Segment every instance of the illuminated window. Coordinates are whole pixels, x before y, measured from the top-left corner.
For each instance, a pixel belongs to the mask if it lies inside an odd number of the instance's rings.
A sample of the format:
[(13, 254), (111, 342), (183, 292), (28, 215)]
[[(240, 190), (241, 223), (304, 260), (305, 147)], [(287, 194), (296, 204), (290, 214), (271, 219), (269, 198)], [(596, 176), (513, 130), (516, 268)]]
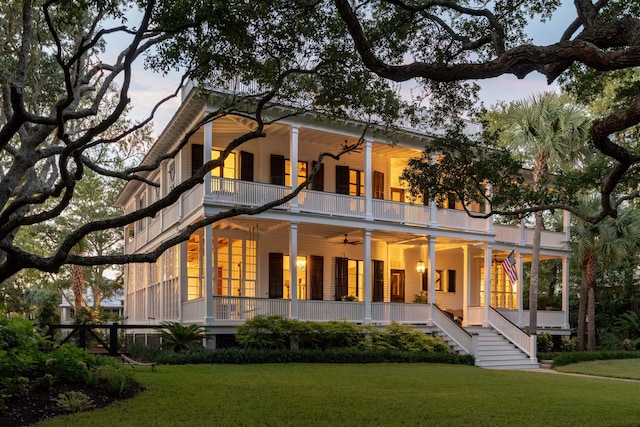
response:
[(256, 275), (256, 241), (247, 239), (235, 239), (224, 237), (220, 237), (214, 240), (214, 250), (217, 251), (217, 266), (214, 270), (214, 284), (215, 282), (214, 294), (221, 296), (234, 296), (255, 297)]
[(356, 196), (364, 196), (364, 173), (365, 172), (351, 169), (349, 171), (349, 195)]
[[(307, 269), (306, 264), (306, 257), (302, 256), (298, 256), (296, 261), (297, 275), (297, 299), (308, 299), (307, 290), (307, 282), (306, 273)], [(283, 258), (283, 273), (284, 283), (283, 298), (288, 300), (291, 296), (291, 283), (290, 260), (289, 256), (285, 255)]]
[[(236, 178), (236, 153), (231, 152), (224, 161), (224, 165), (215, 169), (210, 172), (213, 177), (220, 177), (234, 179)], [(216, 149), (212, 149), (212, 160), (218, 159), (220, 156), (223, 150)]]
[(188, 289), (187, 296), (188, 300), (198, 299), (204, 297), (204, 286), (203, 288), (204, 277), (202, 265), (203, 263), (203, 244), (202, 235), (193, 234), (190, 238), (187, 244), (187, 275)]
[[(298, 161), (297, 176), (297, 186), (304, 182), (307, 178), (308, 174), (308, 162)], [(291, 186), (291, 181), (290, 168), (291, 164), (289, 159), (285, 159), (285, 186)]]

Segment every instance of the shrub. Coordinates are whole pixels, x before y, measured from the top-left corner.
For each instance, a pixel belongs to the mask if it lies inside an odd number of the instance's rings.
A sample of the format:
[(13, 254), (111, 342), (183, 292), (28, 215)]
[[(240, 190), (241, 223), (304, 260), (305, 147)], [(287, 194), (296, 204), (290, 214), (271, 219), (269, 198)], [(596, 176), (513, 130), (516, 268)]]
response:
[(96, 370), (98, 377), (107, 383), (109, 393), (115, 396), (119, 396), (123, 392), (129, 381), (132, 378), (133, 374), (132, 370), (124, 367), (106, 366)]
[(195, 324), (187, 325), (183, 325), (177, 322), (165, 322), (167, 321), (161, 323), (164, 329), (158, 334), (162, 341), (162, 348), (168, 348), (175, 352), (187, 351), (188, 350), (195, 347), (202, 347), (202, 341), (207, 337), (204, 326)]
[(402, 325), (395, 321), (375, 338), (379, 341), (373, 343), (374, 347), (388, 348), (413, 352), (417, 351), (430, 352), (450, 352), (449, 348), (441, 339), (432, 337), (420, 331), (416, 330), (413, 326), (407, 325)]
[(553, 340), (552, 336), (548, 333), (537, 334), (537, 352), (544, 353), (552, 351), (553, 347)]
[(575, 363), (598, 360), (612, 360), (619, 359), (640, 358), (640, 352), (636, 351), (600, 351), (596, 352), (582, 352), (562, 353), (555, 356), (553, 360), (553, 366), (562, 366)]
[(73, 383), (84, 382), (87, 376), (87, 371), (94, 367), (108, 362), (106, 358), (98, 359), (97, 356), (89, 354), (84, 350), (72, 344), (65, 344), (49, 353), (45, 366), (46, 372), (51, 374), (58, 379), (64, 381)]
[(573, 337), (563, 336), (562, 335), (561, 340), (560, 348), (562, 352), (572, 352), (576, 350), (577, 346), (577, 337)]
[(94, 406), (93, 402), (89, 396), (82, 392), (78, 391), (71, 391), (64, 393), (60, 393), (57, 398), (51, 399), (56, 402), (59, 407), (64, 410), (70, 412), (77, 412), (84, 411), (90, 409)]
[(270, 316), (257, 316), (241, 325), (237, 328), (236, 337), (239, 344), (245, 348), (268, 349), (282, 349), (289, 348), (289, 334), (288, 332), (291, 328), (289, 320), (279, 315), (272, 315)]

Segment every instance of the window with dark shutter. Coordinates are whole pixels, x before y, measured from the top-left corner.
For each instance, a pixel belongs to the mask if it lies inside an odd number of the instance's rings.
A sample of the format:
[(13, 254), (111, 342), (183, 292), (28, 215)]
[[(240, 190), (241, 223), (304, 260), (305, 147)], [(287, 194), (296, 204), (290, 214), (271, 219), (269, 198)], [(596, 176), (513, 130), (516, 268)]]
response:
[(191, 175), (193, 176), (198, 169), (203, 165), (204, 159), (204, 146), (201, 144), (192, 144), (191, 149)]
[[(311, 188), (309, 189), (316, 191), (324, 191), (324, 163), (321, 163), (318, 171), (314, 177), (311, 184)], [(318, 162), (314, 161), (313, 161), (312, 166), (314, 169), (317, 163)]]
[(447, 292), (454, 293), (456, 292), (456, 271), (454, 270), (448, 270), (448, 281)]
[(335, 258), (336, 270), (335, 284), (336, 288), (336, 300), (341, 301), (343, 296), (344, 297), (348, 295), (348, 258), (339, 258)]
[(285, 160), (284, 156), (280, 155), (276, 155), (272, 154), (270, 162), (271, 164), (271, 184), (276, 185), (285, 185)]
[(254, 154), (250, 152), (241, 151), (240, 156), (240, 163), (241, 161), (240, 170), (240, 179), (244, 181), (254, 181)]
[(373, 178), (373, 190), (372, 194), (373, 198), (378, 199), (384, 199), (384, 173), (376, 171), (374, 171)]
[(379, 260), (373, 260), (373, 289), (372, 302), (384, 302), (384, 262)]
[(336, 193), (341, 194), (349, 194), (349, 166), (344, 166), (336, 165)]
[(283, 299), (283, 253), (269, 253), (269, 298), (274, 299)]
[(311, 255), (309, 265), (309, 274), (311, 293), (311, 300), (323, 300), (323, 257)]

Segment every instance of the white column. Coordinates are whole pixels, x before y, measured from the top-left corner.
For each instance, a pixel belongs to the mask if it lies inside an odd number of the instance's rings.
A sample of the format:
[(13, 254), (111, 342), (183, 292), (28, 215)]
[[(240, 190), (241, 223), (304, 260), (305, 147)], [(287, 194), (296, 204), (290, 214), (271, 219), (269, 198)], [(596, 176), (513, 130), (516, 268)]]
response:
[(372, 140), (368, 139), (365, 142), (365, 220), (373, 220), (372, 205), (372, 177), (373, 173), (372, 158)]
[(520, 251), (517, 256), (517, 271), (518, 275), (517, 288), (517, 299), (518, 315), (517, 326), (522, 328), (524, 325), (523, 297), (523, 255)]
[[(430, 219), (429, 226), (433, 228), (437, 228), (438, 224), (437, 219), (437, 207), (435, 199), (430, 202), (429, 206), (430, 210)], [(431, 166), (436, 164), (436, 154), (431, 154), (430, 161)], [(430, 288), (431, 290), (431, 285)]]
[(520, 246), (524, 246), (525, 244), (525, 233), (524, 218), (520, 220), (519, 229), (519, 244)]
[[(290, 165), (291, 187), (291, 191), (297, 188), (298, 182), (298, 174), (297, 170), (298, 166), (298, 141), (299, 127), (291, 127), (290, 152)], [(291, 212), (299, 212), (298, 202), (298, 198), (296, 195), (291, 201)]]
[(432, 312), (435, 308), (433, 307), (436, 302), (435, 280), (436, 268), (435, 240), (433, 236), (428, 236), (428, 261), (429, 265), (428, 278), (429, 283), (428, 286), (428, 293), (429, 291), (428, 301), (431, 306), (429, 311), (430, 317), (428, 320), (428, 324), (431, 325), (433, 324), (433, 319)]
[(213, 240), (212, 225), (208, 225), (204, 227), (204, 286), (205, 290), (204, 294), (205, 300), (205, 314), (204, 325), (212, 325), (214, 321), (214, 315), (213, 284), (213, 279), (212, 275), (213, 271), (213, 260), (212, 262), (213, 249), (212, 244)]
[(565, 256), (562, 259), (562, 308), (564, 315), (564, 322), (563, 329), (570, 329), (569, 314), (569, 293), (568, 289), (569, 277), (569, 258)]
[(469, 244), (463, 246), (463, 312), (463, 326), (467, 326), (468, 313), (468, 309), (470, 305), (471, 284), (470, 280), (471, 276), (471, 249)]
[(364, 232), (364, 249), (363, 247), (364, 255), (364, 291), (365, 313), (364, 323), (366, 324), (371, 323), (372, 319), (371, 302), (372, 289), (371, 260), (371, 230), (367, 229)]
[(566, 241), (569, 242), (571, 237), (570, 232), (570, 218), (571, 216), (569, 211), (563, 211), (563, 232), (565, 233), (566, 237)]
[(488, 328), (489, 324), (489, 318), (491, 298), (492, 270), (492, 245), (485, 242), (485, 251), (484, 266), (485, 270), (484, 279), (484, 293), (485, 291), (484, 300), (484, 307), (483, 326)]
[(298, 307), (297, 292), (298, 284), (297, 275), (297, 265), (298, 223), (292, 222), (290, 228), (290, 252), (289, 256), (291, 281), (290, 286), (291, 310), (291, 319), (298, 319)]
[[(207, 122), (204, 127), (204, 145), (203, 162), (206, 163), (212, 160), (212, 122)], [(207, 197), (211, 195), (211, 172), (208, 172), (204, 178), (204, 188), (203, 197)]]

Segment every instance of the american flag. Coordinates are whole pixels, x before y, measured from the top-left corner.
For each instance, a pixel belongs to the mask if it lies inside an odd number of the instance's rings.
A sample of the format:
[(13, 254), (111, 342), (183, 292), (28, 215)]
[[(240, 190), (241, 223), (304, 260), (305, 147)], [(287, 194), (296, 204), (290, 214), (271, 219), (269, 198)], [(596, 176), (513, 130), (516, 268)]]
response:
[(517, 272), (515, 268), (515, 254), (513, 249), (508, 257), (501, 263), (511, 283), (517, 282), (518, 278)]

